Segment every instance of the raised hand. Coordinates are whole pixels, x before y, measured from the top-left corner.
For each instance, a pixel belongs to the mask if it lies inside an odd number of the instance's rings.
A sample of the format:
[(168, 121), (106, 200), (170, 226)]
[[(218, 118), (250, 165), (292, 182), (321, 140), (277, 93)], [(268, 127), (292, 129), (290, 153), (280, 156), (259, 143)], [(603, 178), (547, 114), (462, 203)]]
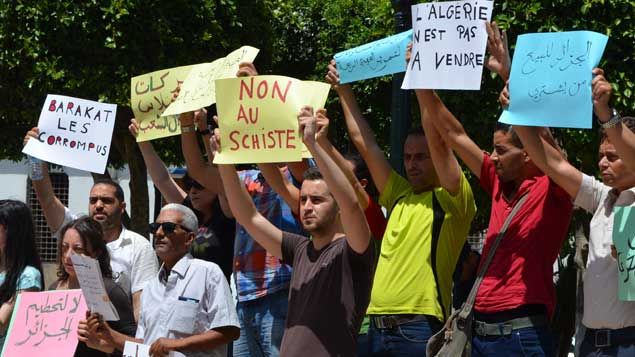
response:
[(207, 119), (207, 110), (203, 108), (194, 112), (194, 120), (199, 131), (204, 130), (208, 128)]
[(304, 106), (301, 110), (298, 116), (299, 125), (300, 129), (300, 134), (302, 137), (305, 144), (310, 145), (315, 143), (316, 137), (316, 119), (314, 115), (313, 108), (309, 106)]
[(410, 61), (412, 52), (413, 45), (412, 41), (410, 41), (407, 46), (406, 51), (405, 60), (406, 58), (406, 63), (407, 65)]
[(499, 102), (504, 109), (505, 109), (509, 106), (510, 100), (509, 91), (509, 87), (508, 85), (509, 83), (508, 80), (505, 86), (502, 90), (499, 95)]
[(253, 63), (245, 62), (243, 62), (239, 64), (239, 68), (236, 74), (237, 77), (242, 77), (255, 76), (259, 75)]
[(594, 68), (592, 72), (594, 77), (592, 81), (592, 95), (594, 108), (594, 112), (600, 121), (605, 122), (611, 118), (611, 110), (608, 104), (612, 93), (612, 87), (611, 85), (604, 76), (604, 71), (600, 68)]
[(39, 133), (39, 129), (38, 127), (34, 127), (28, 131), (25, 136), (23, 140), (23, 145), (26, 145), (29, 139), (33, 138), (37, 140), (40, 140), (38, 139)]
[(339, 77), (339, 73), (336, 67), (336, 63), (335, 60), (331, 60), (328, 66), (328, 71), (325, 77), (326, 82), (330, 84), (332, 84), (331, 85), (333, 89), (337, 89), (339, 85), (340, 78)]
[(316, 137), (316, 141), (319, 143), (328, 142), (328, 137), (329, 119), (326, 114), (327, 110), (322, 108), (317, 110), (316, 115), (316, 131), (317, 129)]
[[(214, 129), (213, 133), (210, 137), (209, 141), (210, 145), (210, 149), (212, 153), (214, 156), (221, 151), (220, 140), (220, 130), (221, 129), (218, 128)], [(212, 117), (218, 126), (218, 122), (219, 120), (217, 116)]]
[(508, 44), (507, 35), (505, 31), (501, 31), (495, 22), (486, 22), (486, 30), (488, 34), (487, 48), (490, 54), (485, 64), (486, 67), (491, 71), (501, 76), (506, 82), (509, 78), (511, 65), (511, 61)]
[(138, 136), (139, 132), (139, 125), (135, 118), (132, 118), (128, 127), (128, 129), (132, 136), (135, 138)]

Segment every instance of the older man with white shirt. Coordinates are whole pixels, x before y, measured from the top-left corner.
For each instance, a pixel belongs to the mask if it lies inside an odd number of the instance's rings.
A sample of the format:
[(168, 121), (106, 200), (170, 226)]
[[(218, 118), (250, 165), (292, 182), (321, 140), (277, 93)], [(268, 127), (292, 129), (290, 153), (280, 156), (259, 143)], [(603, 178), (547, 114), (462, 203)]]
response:
[(166, 356), (171, 352), (178, 352), (186, 356), (197, 357), (202, 356), (225, 357), (227, 353), (226, 345), (239, 337), (240, 329), (233, 301), (228, 284), (221, 270), (216, 264), (193, 258), (188, 252), (198, 227), (198, 222), (194, 213), (188, 208), (179, 204), (168, 204), (162, 209), (156, 222), (150, 225), (150, 230), (154, 235), (155, 252), (163, 262), (158, 275), (145, 286), (141, 298), (141, 313), (135, 338), (121, 334), (113, 330), (97, 316), (93, 315), (86, 321), (81, 322), (79, 328), (79, 339), (87, 343), (90, 347), (101, 346), (101, 350), (111, 352), (115, 349), (123, 351), (126, 340), (150, 345), (151, 356)]

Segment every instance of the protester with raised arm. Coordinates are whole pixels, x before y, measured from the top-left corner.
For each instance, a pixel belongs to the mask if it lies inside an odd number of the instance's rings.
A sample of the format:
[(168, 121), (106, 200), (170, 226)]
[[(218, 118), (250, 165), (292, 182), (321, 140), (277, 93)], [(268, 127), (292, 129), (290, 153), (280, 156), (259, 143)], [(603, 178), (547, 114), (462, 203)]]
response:
[[(180, 203), (194, 210), (197, 215), (199, 226), (196, 238), (192, 243), (190, 252), (194, 258), (209, 261), (218, 264), (229, 282), (232, 271), (234, 238), (235, 232), (235, 222), (231, 216), (224, 196), (205, 187), (190, 177), (187, 172), (183, 178), (184, 190), (179, 186), (171, 176), (167, 168), (155, 151), (150, 141), (137, 142), (149, 174), (154, 184), (160, 191), (166, 203)], [(138, 134), (139, 126), (134, 118), (128, 128), (135, 138)], [(180, 118), (189, 117), (200, 117), (205, 116), (205, 111), (182, 114)], [(199, 147), (192, 148), (201, 156)], [(183, 137), (182, 142), (192, 139)], [(183, 151), (185, 151), (186, 144), (182, 143)], [(202, 139), (208, 141), (209, 137)]]
[[(305, 229), (311, 233), (311, 239), (284, 231), (276, 227), (257, 211), (239, 180), (233, 165), (219, 165), (229, 203), (235, 217), (263, 247), (275, 256), (292, 265), (293, 271), (289, 296), (289, 308), (281, 351), (281, 356), (355, 356), (357, 333), (369, 299), (373, 267), (373, 250), (369, 228), (354, 191), (344, 175), (330, 157), (315, 141), (316, 121), (311, 107), (304, 107), (299, 116), (301, 134), (307, 147), (315, 159), (320, 170), (313, 168), (305, 172), (300, 195), (300, 218)], [(219, 148), (217, 141), (211, 147)]]
[[(281, 262), (252, 238), (244, 227), (239, 222), (236, 226), (233, 267), (238, 300), (237, 311), (241, 325), (241, 336), (233, 345), (233, 357), (278, 357), (287, 312), (288, 292), (291, 275), (291, 268)], [(273, 189), (274, 179), (283, 184), (283, 178), (267, 175), (266, 170), (252, 169), (240, 171), (240, 178), (259, 212), (280, 229), (297, 234), (303, 234), (301, 227), (293, 213), (293, 208)], [(214, 190), (225, 190), (219, 180), (218, 169), (212, 165), (205, 165), (195, 141), (193, 126), (182, 135), (183, 152), (190, 174), (205, 187)], [(300, 181), (305, 164), (301, 162), (290, 164), (279, 169), (272, 164), (271, 172), (284, 176), (287, 182)], [(240, 63), (237, 76), (245, 76), (258, 75), (252, 63)], [(190, 121), (184, 121), (187, 117), (181, 116), (181, 124), (187, 126), (194, 124)]]
[[(635, 206), (635, 172), (628, 169), (626, 157), (633, 156), (632, 147), (628, 137), (635, 128), (635, 118), (618, 118), (602, 130), (602, 136), (599, 149), (599, 167), (603, 182), (578, 170), (540, 137), (539, 133), (544, 128), (516, 126), (518, 134), (536, 165), (565, 190), (576, 205), (593, 214), (590, 225), (589, 238), (589, 250), (586, 270), (583, 275), (584, 297), (583, 324), (587, 329), (580, 349), (580, 356), (590, 357), (601, 356), (635, 356), (635, 302), (618, 299), (618, 262), (616, 256), (612, 256), (614, 212), (616, 206)], [(611, 86), (605, 78), (601, 69), (597, 68), (592, 71), (595, 76), (592, 82), (593, 99), (595, 115), (602, 121), (607, 122)], [(508, 105), (510, 99), (505, 92), (501, 97), (503, 105)]]
[(109, 352), (114, 350), (123, 351), (126, 340), (150, 345), (150, 355), (154, 357), (166, 357), (172, 352), (178, 352), (188, 357), (227, 357), (227, 343), (238, 338), (240, 331), (235, 309), (228, 284), (221, 270), (216, 264), (194, 258), (189, 254), (190, 246), (195, 237), (198, 226), (197, 218), (192, 210), (180, 204), (171, 203), (163, 207), (155, 223), (150, 224), (150, 230), (154, 235), (155, 251), (163, 263), (158, 274), (149, 282), (143, 292), (141, 303), (141, 313), (135, 338), (131, 337), (116, 331), (97, 316), (93, 315), (79, 325), (80, 339), (88, 344)]
[[(469, 137), (461, 124), (445, 106), (434, 91), (418, 90), (417, 95), (429, 115), (426, 119), (433, 125), (441, 136), (479, 180), (480, 186), (493, 198), (489, 224), (482, 255), (487, 256), (507, 217), (524, 197), (524, 202), (513, 217), (498, 247), (479, 287), (474, 306), (474, 327), (472, 343), (472, 356), (505, 356), (529, 354), (537, 356), (552, 356), (553, 349), (549, 324), (555, 305), (555, 293), (553, 285), (553, 265), (567, 232), (572, 210), (571, 200), (564, 190), (541, 172), (524, 149), (512, 127), (500, 126), (494, 131), (493, 140), (494, 149), (491, 155), (486, 154)], [(488, 40), (488, 47), (500, 46), (501, 37)], [(492, 55), (505, 52), (489, 50)]]
[[(122, 219), (126, 206), (123, 190), (116, 182), (107, 179), (101, 180), (96, 180), (89, 193), (88, 206), (88, 215), (101, 224), (104, 232), (104, 237), (110, 255), (114, 281), (121, 286), (128, 295), (132, 297), (135, 314), (135, 319), (139, 317), (140, 298), (143, 287), (154, 275), (158, 268), (158, 262), (148, 239), (124, 227)], [(44, 177), (40, 180), (32, 180), (32, 184), (51, 232), (57, 233), (61, 227), (79, 217), (61, 203), (55, 195), (48, 171), (48, 163), (42, 161), (41, 168)], [(25, 135), (24, 144), (31, 138), (37, 139), (39, 128), (33, 128)]]
[[(452, 276), (458, 256), (464, 243), (476, 210), (470, 186), (447, 148), (441, 147), (431, 150), (433, 143), (443, 145), (436, 137), (429, 141), (421, 129), (410, 132), (404, 144), (404, 164), (407, 178), (402, 177), (390, 167), (388, 161), (374, 139), (374, 134), (363, 117), (349, 85), (340, 85), (335, 63), (331, 62), (326, 78), (333, 86), (340, 97), (350, 138), (368, 165), (372, 177), (380, 194), (379, 203), (388, 209), (390, 215), (383, 240), (368, 310), (370, 317), (367, 352), (370, 356), (424, 355), (428, 338), (440, 328), (442, 323), (450, 314)], [(439, 180), (435, 165), (443, 170), (443, 184)]]

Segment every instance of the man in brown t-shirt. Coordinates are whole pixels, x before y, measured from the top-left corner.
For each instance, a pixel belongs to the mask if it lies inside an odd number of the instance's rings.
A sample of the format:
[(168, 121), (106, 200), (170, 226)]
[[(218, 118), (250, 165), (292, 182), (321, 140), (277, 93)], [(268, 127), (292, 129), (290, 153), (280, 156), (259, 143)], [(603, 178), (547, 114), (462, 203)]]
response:
[[(281, 356), (356, 356), (356, 336), (369, 301), (374, 263), (370, 230), (355, 193), (344, 174), (330, 157), (316, 142), (316, 136), (326, 135), (325, 130), (316, 127), (316, 120), (312, 108), (304, 106), (298, 118), (304, 143), (313, 156), (320, 171), (313, 169), (307, 170), (300, 192), (300, 218), (305, 230), (312, 234), (310, 239), (281, 231), (258, 213), (244, 188), (240, 183), (233, 165), (219, 165), (227, 199), (236, 220), (247, 229), (248, 233), (269, 252), (293, 266), (286, 326), (281, 349)], [(219, 149), (217, 131), (212, 139), (212, 148)]]

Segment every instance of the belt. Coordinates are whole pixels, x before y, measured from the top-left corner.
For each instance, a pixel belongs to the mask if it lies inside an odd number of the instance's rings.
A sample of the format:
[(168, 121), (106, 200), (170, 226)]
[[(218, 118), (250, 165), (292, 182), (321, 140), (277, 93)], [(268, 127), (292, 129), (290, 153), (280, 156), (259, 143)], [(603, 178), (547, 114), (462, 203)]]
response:
[(480, 336), (503, 336), (511, 334), (513, 330), (530, 327), (539, 327), (547, 325), (547, 320), (545, 315), (532, 315), (534, 316), (521, 317), (498, 323), (488, 323), (475, 320), (474, 323), (474, 332)]
[(592, 329), (588, 328), (586, 329), (585, 338), (587, 340), (596, 347), (605, 347), (631, 344), (635, 343), (635, 326), (631, 326), (619, 329)]
[(424, 321), (425, 320), (427, 321), (430, 317), (426, 315), (370, 315), (369, 318), (371, 322), (376, 328), (383, 329), (392, 329), (400, 325), (412, 322)]

